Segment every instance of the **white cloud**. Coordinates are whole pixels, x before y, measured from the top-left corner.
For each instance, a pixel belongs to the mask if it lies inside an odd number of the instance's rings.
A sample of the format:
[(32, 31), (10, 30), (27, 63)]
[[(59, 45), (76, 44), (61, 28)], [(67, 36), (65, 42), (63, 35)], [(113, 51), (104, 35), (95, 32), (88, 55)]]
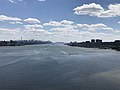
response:
[(72, 21), (71, 21), (64, 20), (60, 22), (61, 24), (66, 25), (71, 25), (75, 23)]
[(21, 22), (8, 22), (11, 24), (24, 24)]
[[(46, 30), (45, 30), (41, 28), (37, 28), (31, 29), (31, 27), (29, 28), (25, 28), (22, 30), (21, 31), (21, 36), (26, 39), (30, 39), (43, 40), (49, 40), (49, 36), (51, 33)], [(32, 28), (33, 28), (33, 27), (32, 26)]]
[[(37, 36), (41, 37), (40, 35), (44, 36), (50, 34), (51, 33), (43, 29), (36, 29), (34, 30), (25, 30), (22, 32), (24, 36), (25, 35), (31, 35), (29, 36), (33, 35), (31, 36)], [(43, 39), (44, 38), (46, 37), (43, 37)]]
[(14, 24), (21, 24), (23, 23), (19, 21), (23, 21), (27, 23), (31, 23), (35, 24), (40, 23), (40, 20), (39, 20), (35, 18), (28, 18), (24, 20), (20, 19), (22, 18), (15, 17), (11, 17), (3, 15), (0, 15), (0, 21), (13, 21), (9, 23)]
[(41, 2), (47, 1), (45, 0), (37, 0)]
[[(107, 41), (107, 40), (111, 40), (118, 39), (120, 38), (119, 33), (120, 35), (120, 30), (116, 30), (106, 25), (101, 23), (93, 24), (76, 24), (72, 21), (64, 20), (57, 22), (59, 21), (51, 21), (42, 25), (41, 25), (39, 20), (34, 18), (30, 18), (23, 20), (19, 18), (15, 17), (10, 17), (3, 15), (0, 16), (0, 21), (9, 21), (10, 24), (22, 24), (23, 22), (23, 28), (0, 28), (0, 39), (3, 40), (16, 39), (20, 39), (20, 37), (23, 37), (25, 39), (40, 39), (44, 40), (61, 41), (69, 42), (72, 41), (77, 41), (90, 40), (92, 38), (100, 38)], [(45, 30), (46, 28), (46, 26), (52, 26), (54, 27), (49, 27), (50, 30)], [(25, 25), (24, 22), (32, 23), (34, 24)]]
[(39, 20), (35, 18), (28, 18), (24, 20), (24, 22), (31, 23), (40, 23), (40, 20)]
[(112, 30), (110, 31), (114, 30), (112, 28), (107, 26), (107, 25), (100, 23), (96, 24), (77, 24), (78, 27), (88, 30), (93, 30), (91, 31), (100, 30)]
[[(54, 28), (50, 29), (52, 30), (52, 35), (54, 36), (58, 36), (58, 38), (60, 38), (64, 37), (64, 39), (71, 36), (72, 38), (73, 36), (76, 37), (79, 33), (79, 31), (75, 29), (65, 27), (63, 28), (56, 27), (58, 28)], [(73, 37), (72, 39), (74, 39)]]
[(42, 25), (47, 26), (64, 26), (73, 25), (74, 23), (75, 22), (71, 21), (64, 20), (60, 22), (52, 21), (48, 22), (50, 23), (45, 23)]
[(74, 41), (79, 41), (79, 42), (92, 39), (93, 38), (99, 39), (97, 38), (102, 39), (105, 41), (112, 41), (116, 39), (119, 39), (120, 37), (120, 36), (115, 33), (116, 32), (112, 33), (108, 34), (109, 33), (101, 33), (103, 32), (100, 33), (96, 32), (84, 31), (80, 31), (76, 29), (62, 28), (53, 28), (52, 31), (53, 29), (52, 36), (51, 40), (58, 41), (63, 41), (67, 42)]
[(9, 0), (9, 2), (14, 3), (16, 2), (13, 0)]
[(34, 25), (24, 25), (25, 29), (33, 30), (43, 28), (43, 26), (41, 25), (36, 24)]
[(118, 23), (120, 24), (120, 20)]
[(58, 26), (62, 25), (58, 22), (54, 21), (50, 21), (49, 23), (45, 23), (42, 25), (47, 26)]
[(8, 0), (9, 2), (14, 3), (18, 2), (22, 2), (24, 0)]
[(78, 27), (74, 26), (67, 26), (65, 27), (61, 27), (53, 28), (50, 30), (57, 32), (55, 31), (60, 32), (69, 32), (76, 31), (76, 28)]
[(18, 28), (13, 29), (5, 28), (0, 28), (0, 32), (3, 34), (12, 34), (13, 35), (17, 33), (17, 31), (18, 33), (20, 29)]
[(22, 21), (22, 19), (15, 17), (9, 17), (4, 15), (0, 15), (0, 21)]
[(80, 15), (84, 15), (95, 16), (101, 18), (115, 17), (120, 16), (120, 4), (111, 4), (109, 5), (107, 10), (105, 9), (100, 5), (95, 3), (90, 3), (92, 4), (84, 4), (81, 6), (79, 6), (73, 9), (75, 11), (74, 14)]
[(13, 39), (14, 40), (19, 38), (20, 30), (19, 28), (10, 28), (12, 29), (8, 28), (0, 28), (0, 40), (9, 40)]
[(21, 39), (19, 38), (23, 37), (23, 39), (31, 39), (35, 38), (33, 39), (44, 40), (59, 41), (71, 42), (69, 41), (80, 41), (80, 42), (82, 41), (89, 40), (93, 38), (99, 38), (104, 40), (105, 41), (112, 41), (116, 39), (119, 39), (120, 37), (119, 35), (120, 31), (119, 29), (118, 32), (110, 33), (112, 34), (102, 33), (95, 32), (85, 31), (80, 31), (75, 28), (71, 27), (72, 28), (68, 27), (58, 27), (56, 28), (52, 28), (52, 31), (48, 31), (40, 28), (38, 29), (32, 29), (28, 28), (30, 29), (22, 28), (24, 29), (16, 28), (0, 28), (0, 39), (3, 40), (17, 39)]
[(42, 29), (29, 30), (17, 28), (0, 28), (0, 40), (12, 40), (10, 39), (16, 40), (21, 39), (19, 38), (23, 37), (23, 39), (29, 39), (29, 40), (34, 38), (35, 39), (42, 40), (46, 39), (44, 40), (50, 40), (48, 39), (50, 38), (46, 37), (50, 35), (50, 32), (47, 31)]
[[(13, 3), (22, 2), (26, 0), (8, 0), (9, 2)], [(43, 2), (47, 0), (33, 0), (36, 1)]]

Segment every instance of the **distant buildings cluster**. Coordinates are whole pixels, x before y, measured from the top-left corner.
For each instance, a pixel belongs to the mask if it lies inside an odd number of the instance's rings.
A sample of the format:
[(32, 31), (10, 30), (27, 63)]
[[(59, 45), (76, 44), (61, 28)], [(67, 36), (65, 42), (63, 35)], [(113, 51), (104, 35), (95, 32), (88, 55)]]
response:
[(49, 41), (45, 41), (37, 40), (31, 39), (33, 40), (16, 40), (4, 41), (0, 41), (0, 46), (18, 46), (27, 45), (40, 44), (49, 44), (53, 42)]
[(90, 48), (94, 48), (107, 49), (113, 49), (119, 51), (120, 51), (120, 40), (116, 40), (113, 42), (102, 42), (102, 40), (100, 39), (91, 39), (91, 41), (79, 42), (73, 42), (67, 43), (67, 45), (72, 46), (85, 47)]

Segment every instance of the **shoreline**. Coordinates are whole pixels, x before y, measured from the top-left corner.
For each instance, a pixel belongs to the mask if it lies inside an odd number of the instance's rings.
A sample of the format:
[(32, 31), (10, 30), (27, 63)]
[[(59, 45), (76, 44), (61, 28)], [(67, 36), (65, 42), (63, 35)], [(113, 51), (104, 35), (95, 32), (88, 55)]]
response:
[(65, 45), (77, 47), (81, 47), (90, 48), (94, 48), (105, 49), (109, 49), (113, 50), (120, 51), (120, 40), (116, 40), (113, 42), (102, 42), (102, 40), (96, 39), (97, 40), (92, 39), (90, 43), (90, 41), (80, 42), (74, 42), (66, 43)]

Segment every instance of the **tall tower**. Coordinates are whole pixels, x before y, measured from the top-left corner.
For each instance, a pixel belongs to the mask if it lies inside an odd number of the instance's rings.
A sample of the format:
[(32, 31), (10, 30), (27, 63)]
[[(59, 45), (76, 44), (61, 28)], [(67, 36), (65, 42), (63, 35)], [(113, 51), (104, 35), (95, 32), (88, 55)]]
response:
[(21, 36), (21, 42), (23, 40)]

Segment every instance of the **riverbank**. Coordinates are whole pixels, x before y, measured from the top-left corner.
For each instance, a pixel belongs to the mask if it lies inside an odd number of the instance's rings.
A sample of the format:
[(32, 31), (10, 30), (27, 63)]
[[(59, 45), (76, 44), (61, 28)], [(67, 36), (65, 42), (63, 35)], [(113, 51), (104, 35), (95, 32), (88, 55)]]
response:
[(35, 40), (11, 40), (9, 41), (0, 41), (0, 46), (21, 46), (28, 45), (41, 44), (51, 44), (52, 42), (51, 41), (47, 41)]
[(91, 40), (91, 43), (90, 41), (80, 42), (81, 43), (77, 42), (71, 42), (66, 44), (66, 45), (71, 46), (79, 47), (92, 48), (106, 49), (112, 49), (113, 50), (120, 51), (120, 41), (118, 40), (113, 41), (115, 42), (102, 42), (102, 40), (98, 40), (98, 38), (95, 42), (95, 40)]

